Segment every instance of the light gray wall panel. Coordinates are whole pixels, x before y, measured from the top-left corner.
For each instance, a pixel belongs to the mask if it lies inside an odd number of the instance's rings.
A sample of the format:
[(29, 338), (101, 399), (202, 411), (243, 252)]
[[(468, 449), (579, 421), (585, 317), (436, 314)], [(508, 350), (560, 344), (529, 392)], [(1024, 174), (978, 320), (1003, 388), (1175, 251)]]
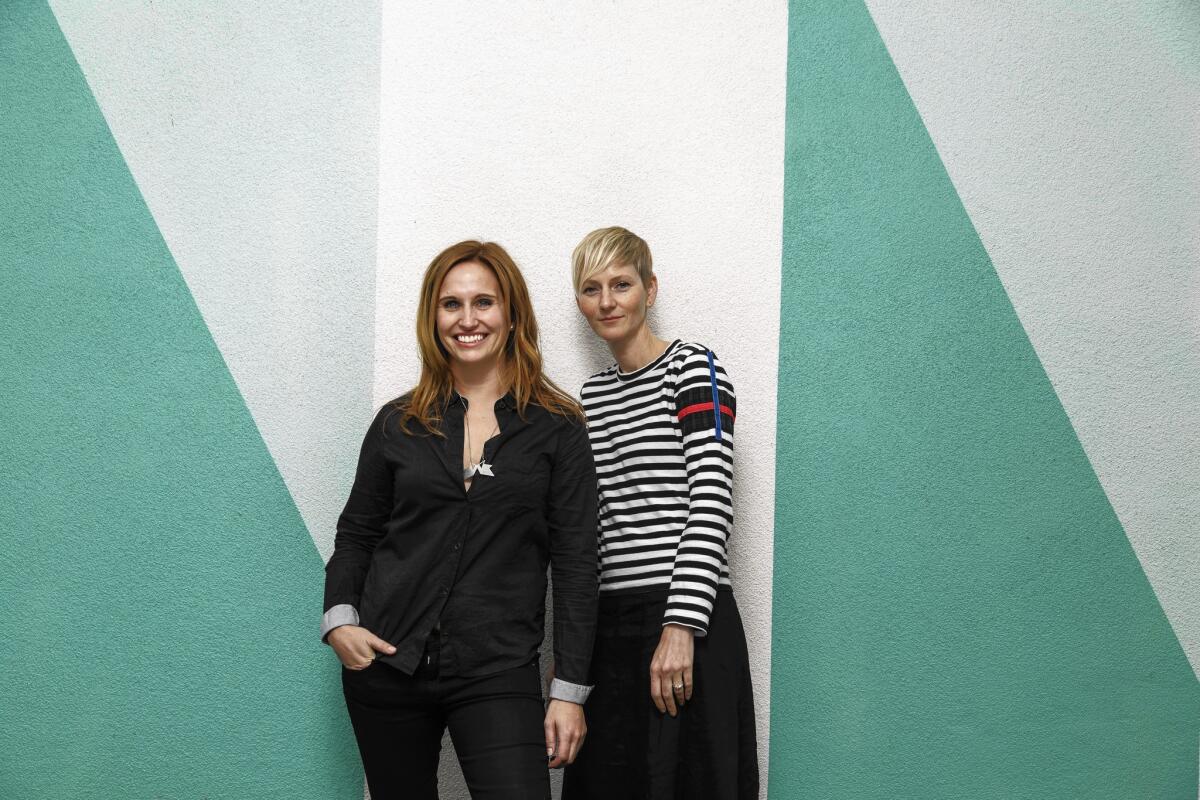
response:
[(331, 553), (334, 522), (347, 493), (359, 439), (371, 412), (379, 57), (379, 3), (296, 2), (179, 4), (141, 2), (116, 5), (57, 0), (51, 4), (162, 234), (176, 260), (323, 557)]
[(954, 3), (947, 0), (867, 0), (868, 7), (1051, 380), (1194, 669), (1200, 671), (1200, 394), (1200, 85), (1200, 5), (1174, 0), (1088, 4), (1065, 2)]

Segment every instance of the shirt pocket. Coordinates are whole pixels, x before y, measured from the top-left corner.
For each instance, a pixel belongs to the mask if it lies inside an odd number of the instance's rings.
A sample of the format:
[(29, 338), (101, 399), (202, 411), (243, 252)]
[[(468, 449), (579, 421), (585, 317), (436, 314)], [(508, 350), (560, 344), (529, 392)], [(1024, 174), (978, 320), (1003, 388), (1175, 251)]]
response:
[(498, 465), (495, 471), (497, 499), (500, 504), (516, 511), (524, 512), (537, 511), (544, 514), (549, 486), (550, 471), (548, 462), (535, 456), (522, 456), (521, 458), (511, 459), (502, 468)]

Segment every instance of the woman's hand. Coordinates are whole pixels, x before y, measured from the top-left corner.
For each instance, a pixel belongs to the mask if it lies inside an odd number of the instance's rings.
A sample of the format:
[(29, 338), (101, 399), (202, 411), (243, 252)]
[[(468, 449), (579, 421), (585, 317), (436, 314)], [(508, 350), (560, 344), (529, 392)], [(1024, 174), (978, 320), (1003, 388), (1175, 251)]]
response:
[(327, 641), (333, 649), (344, 666), (351, 670), (361, 670), (371, 665), (378, 653), (390, 655), (396, 653), (396, 648), (378, 637), (365, 628), (352, 625), (344, 625), (336, 628), (327, 635)]
[(659, 643), (650, 664), (650, 692), (653, 702), (660, 712), (668, 713), (674, 718), (678, 708), (691, 698), (693, 690), (693, 673), (694, 635), (692, 628), (668, 622), (663, 628)]
[(571, 702), (552, 699), (549, 703), (544, 723), (545, 739), (550, 769), (573, 763), (586, 736), (586, 724), (582, 705)]

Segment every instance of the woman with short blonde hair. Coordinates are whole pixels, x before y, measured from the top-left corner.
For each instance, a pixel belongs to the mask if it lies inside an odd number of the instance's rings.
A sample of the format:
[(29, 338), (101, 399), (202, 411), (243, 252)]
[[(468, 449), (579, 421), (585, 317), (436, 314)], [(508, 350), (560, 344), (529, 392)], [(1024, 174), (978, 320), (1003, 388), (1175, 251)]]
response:
[(648, 246), (644, 240), (622, 227), (610, 227), (596, 230), (588, 234), (574, 250), (572, 259), (573, 284), (577, 295), (585, 282), (614, 262), (632, 267), (636, 271), (644, 286), (649, 286), (654, 277), (652, 256)]
[(658, 284), (647, 243), (625, 228), (611, 227), (590, 232), (574, 251), (572, 263), (578, 309), (614, 355), (615, 364), (586, 380), (581, 392), (598, 476), (600, 607), (591, 678), (597, 687), (585, 705), (590, 727), (589, 742), (565, 777), (563, 800), (633, 798), (686, 798), (690, 800), (757, 800), (759, 789), (752, 690), (744, 632), (731, 589), (727, 549), (732, 520), (733, 433), (736, 414), (735, 389), (714, 353), (702, 344), (658, 338), (648, 322), (648, 311), (658, 299)]

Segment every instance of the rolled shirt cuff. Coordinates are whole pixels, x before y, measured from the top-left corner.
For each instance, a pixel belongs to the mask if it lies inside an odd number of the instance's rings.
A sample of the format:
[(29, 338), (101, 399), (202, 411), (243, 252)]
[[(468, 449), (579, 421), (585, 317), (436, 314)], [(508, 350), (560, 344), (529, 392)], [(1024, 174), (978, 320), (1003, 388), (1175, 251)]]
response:
[(548, 690), (550, 699), (566, 701), (582, 705), (587, 699), (594, 687), (567, 682), (554, 677)]
[(349, 604), (339, 604), (332, 607), (324, 613), (320, 628), (320, 639), (324, 643), (329, 632), (338, 627), (346, 625), (358, 625), (360, 620), (356, 608)]

